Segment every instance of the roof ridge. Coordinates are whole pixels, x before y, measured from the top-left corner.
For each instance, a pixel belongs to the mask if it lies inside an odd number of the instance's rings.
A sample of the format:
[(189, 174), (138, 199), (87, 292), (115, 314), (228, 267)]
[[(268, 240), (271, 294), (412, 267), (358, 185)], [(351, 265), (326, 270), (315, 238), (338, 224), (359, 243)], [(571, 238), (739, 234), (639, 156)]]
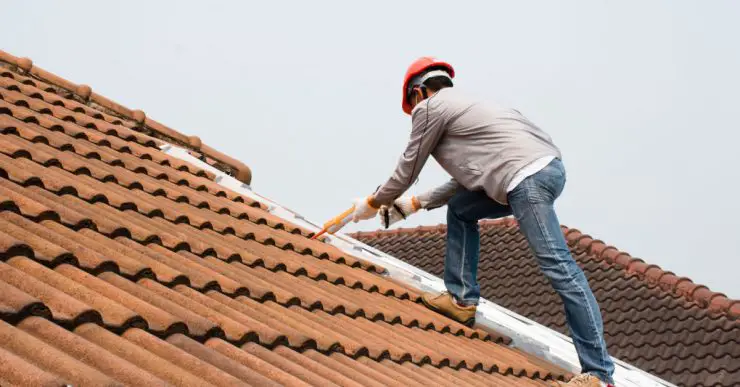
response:
[[(580, 230), (561, 225), (568, 244), (579, 252), (585, 252), (593, 259), (604, 262), (623, 271), (627, 274), (637, 273), (643, 281), (660, 286), (664, 291), (668, 291), (689, 301), (696, 303), (712, 312), (724, 313), (732, 318), (740, 318), (740, 300), (728, 298), (724, 293), (711, 291), (706, 285), (695, 283), (687, 277), (679, 277), (675, 273), (663, 270), (659, 265), (646, 263), (643, 259), (633, 257), (628, 253), (580, 231)], [(407, 235), (420, 235), (432, 233), (446, 233), (446, 224), (439, 224), (432, 226), (419, 226), (411, 228), (400, 228), (389, 230), (359, 231), (347, 235), (356, 239), (363, 238), (376, 238)], [(483, 220), (478, 223), (482, 226), (493, 227), (517, 227), (517, 221), (512, 216), (493, 220)]]
[(694, 302), (711, 311), (725, 313), (732, 318), (740, 318), (740, 300), (729, 299), (724, 293), (711, 291), (706, 285), (695, 283), (687, 277), (680, 277), (670, 271), (666, 271), (656, 264), (649, 264), (640, 258), (636, 258), (628, 253), (580, 231), (579, 229), (562, 226), (568, 244), (580, 251), (584, 251), (592, 257), (596, 259), (621, 268), (626, 273), (637, 273), (650, 283), (656, 284), (665, 290)]
[(90, 86), (83, 84), (77, 84), (45, 70), (35, 65), (31, 59), (25, 57), (19, 58), (0, 49), (0, 68), (5, 62), (21, 74), (48, 83), (52, 86), (63, 89), (71, 93), (75, 100), (97, 110), (103, 110), (108, 113), (136, 122), (139, 127), (149, 131), (168, 141), (198, 152), (225, 165), (228, 173), (232, 174), (237, 180), (250, 185), (252, 177), (251, 169), (245, 164), (203, 143), (198, 136), (188, 136), (146, 116), (142, 110), (128, 108), (108, 98), (94, 92)]

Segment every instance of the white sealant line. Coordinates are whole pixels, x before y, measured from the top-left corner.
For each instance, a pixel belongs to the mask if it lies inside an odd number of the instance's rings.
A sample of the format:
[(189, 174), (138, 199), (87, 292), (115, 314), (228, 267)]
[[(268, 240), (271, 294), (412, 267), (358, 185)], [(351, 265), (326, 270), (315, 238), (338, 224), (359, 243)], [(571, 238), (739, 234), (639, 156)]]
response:
[[(575, 373), (579, 372), (580, 366), (572, 341), (569, 337), (515, 313), (492, 302), (482, 298), (479, 304), (476, 315), (476, 323), (495, 330), (512, 338), (512, 345)], [(386, 268), (388, 276), (423, 291), (441, 292), (445, 290), (443, 280), (419, 268), (402, 261), (340, 232), (333, 235), (326, 235), (326, 242), (349, 254)], [(310, 221), (296, 212), (254, 192), (249, 185), (243, 183), (189, 154), (187, 150), (170, 144), (165, 144), (160, 148), (163, 152), (215, 174), (215, 182), (235, 192), (267, 205), (269, 212), (308, 230), (319, 231), (321, 226)], [(675, 387), (675, 385), (612, 357), (615, 364), (614, 379), (617, 387)]]

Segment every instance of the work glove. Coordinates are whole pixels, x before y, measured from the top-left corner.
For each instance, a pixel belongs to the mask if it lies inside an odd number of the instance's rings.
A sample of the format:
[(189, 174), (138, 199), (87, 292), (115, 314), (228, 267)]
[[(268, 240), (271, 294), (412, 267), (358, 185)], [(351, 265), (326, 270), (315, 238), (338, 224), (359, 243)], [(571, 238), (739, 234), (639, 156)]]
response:
[(355, 199), (354, 203), (354, 211), (352, 215), (352, 222), (356, 223), (362, 220), (370, 219), (376, 216), (379, 209), (372, 206), (370, 203), (372, 196), (367, 196), (369, 197)]
[(389, 206), (381, 206), (380, 211), (381, 225), (387, 229), (393, 224), (401, 220), (405, 220), (409, 216), (421, 209), (423, 204), (414, 196), (405, 196), (397, 199)]

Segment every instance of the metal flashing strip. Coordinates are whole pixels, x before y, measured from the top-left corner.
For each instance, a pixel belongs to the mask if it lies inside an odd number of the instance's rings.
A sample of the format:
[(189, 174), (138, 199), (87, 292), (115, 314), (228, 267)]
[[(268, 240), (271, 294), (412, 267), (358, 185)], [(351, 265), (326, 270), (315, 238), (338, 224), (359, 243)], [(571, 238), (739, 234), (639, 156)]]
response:
[[(476, 323), (502, 333), (512, 338), (512, 345), (575, 373), (580, 372), (580, 365), (571, 338), (485, 299), (481, 299), (476, 316)], [(386, 268), (388, 276), (423, 291), (441, 292), (445, 290), (443, 280), (415, 266), (411, 265), (341, 233), (326, 236), (326, 242), (349, 254)], [(306, 229), (318, 231), (322, 227), (308, 220), (300, 214), (254, 192), (250, 186), (241, 182), (191, 155), (187, 150), (170, 144), (165, 144), (160, 149), (165, 153), (216, 174), (215, 182), (235, 192), (266, 204), (269, 212)], [(615, 366), (614, 380), (618, 387), (676, 387), (670, 383), (618, 359), (614, 358)]]

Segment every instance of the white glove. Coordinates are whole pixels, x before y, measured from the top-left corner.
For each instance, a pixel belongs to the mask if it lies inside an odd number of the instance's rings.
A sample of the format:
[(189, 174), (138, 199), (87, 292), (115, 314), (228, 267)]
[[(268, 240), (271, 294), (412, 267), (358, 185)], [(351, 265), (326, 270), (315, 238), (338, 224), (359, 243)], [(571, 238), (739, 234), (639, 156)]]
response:
[(356, 223), (362, 220), (370, 219), (376, 216), (379, 209), (371, 206), (370, 201), (372, 198), (372, 196), (367, 196), (369, 197), (355, 199), (354, 204), (354, 211), (352, 217), (352, 221)]
[(405, 219), (422, 208), (420, 201), (414, 196), (406, 196), (396, 199), (390, 207), (386, 206), (381, 206), (380, 211), (381, 225), (387, 229), (391, 225), (403, 219)]

